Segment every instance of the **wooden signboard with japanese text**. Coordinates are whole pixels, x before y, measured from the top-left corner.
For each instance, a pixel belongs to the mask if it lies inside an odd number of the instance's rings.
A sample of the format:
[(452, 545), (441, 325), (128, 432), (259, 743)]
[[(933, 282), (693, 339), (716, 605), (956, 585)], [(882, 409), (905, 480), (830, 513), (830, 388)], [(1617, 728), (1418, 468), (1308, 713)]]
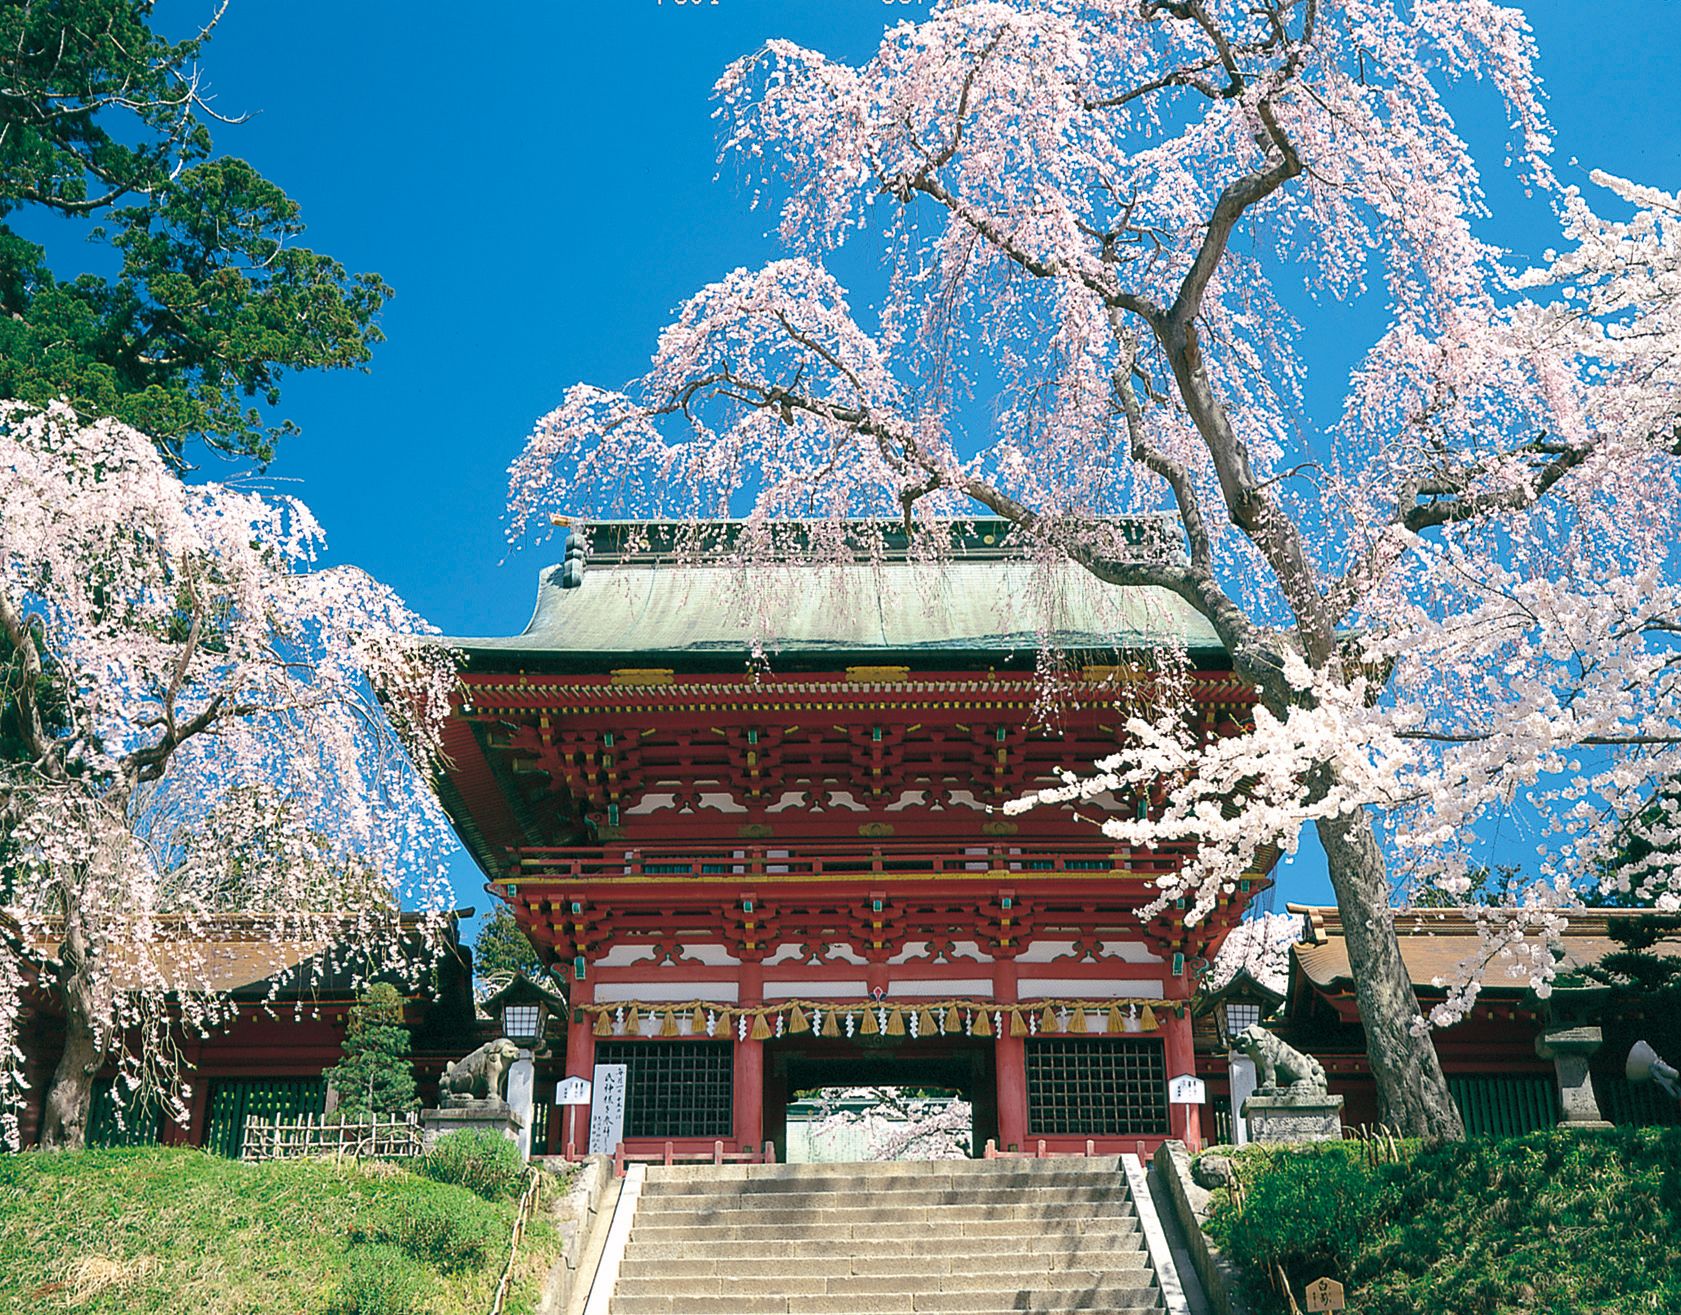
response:
[(595, 1065), (589, 1136), (589, 1153), (613, 1155), (623, 1137), (627, 1075), (627, 1066), (622, 1064)]
[(1305, 1296), (1305, 1306), (1310, 1315), (1320, 1312), (1339, 1312), (1345, 1309), (1344, 1289), (1342, 1284), (1327, 1277), (1322, 1277), (1307, 1285)]

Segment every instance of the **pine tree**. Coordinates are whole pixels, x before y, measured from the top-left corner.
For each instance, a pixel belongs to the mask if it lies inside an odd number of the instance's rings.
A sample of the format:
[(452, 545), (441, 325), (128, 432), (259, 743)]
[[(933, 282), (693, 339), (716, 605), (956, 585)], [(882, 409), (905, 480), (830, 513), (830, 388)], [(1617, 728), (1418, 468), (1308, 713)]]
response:
[(328, 1081), (339, 1095), (337, 1114), (346, 1118), (405, 1113), (418, 1106), (413, 1067), (410, 1060), (411, 1036), (403, 1021), (403, 999), (396, 989), (387, 983), (371, 985), (348, 1015), (342, 1062), (325, 1073)]
[(474, 965), (477, 975), (484, 978), (521, 972), (531, 979), (541, 980), (543, 976), (543, 961), (522, 930), (512, 912), (505, 904), (498, 904), (481, 927), (476, 940)]

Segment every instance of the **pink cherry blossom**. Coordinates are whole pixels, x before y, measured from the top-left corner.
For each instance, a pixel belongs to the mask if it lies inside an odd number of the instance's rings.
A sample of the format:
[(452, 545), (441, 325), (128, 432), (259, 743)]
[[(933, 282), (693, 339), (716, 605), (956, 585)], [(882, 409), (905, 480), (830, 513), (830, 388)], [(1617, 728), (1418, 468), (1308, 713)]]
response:
[[(0, 628), (10, 659), (5, 707), (23, 749), (0, 763), (0, 809), (7, 869), (1, 912), (17, 933), (0, 941), (0, 1061), (15, 1099), (21, 955), (31, 955), (68, 1009), (68, 1055), (118, 1064), (120, 1094), (156, 1091), (178, 1117), (189, 1094), (177, 1041), (226, 1021), (232, 1005), (216, 991), (207, 946), (235, 915), (254, 946), (272, 959), (276, 991), (328, 973), (413, 975), (429, 958), (449, 900), (447, 823), (427, 781), (454, 682), (452, 653), (425, 637), (426, 626), (388, 589), (353, 567), (318, 567), (323, 533), (303, 504), (214, 483), (185, 485), (143, 434), (111, 421), (83, 424), (64, 406), (41, 411), (6, 402), (0, 405)], [(47, 1139), (77, 1140), (86, 1110), (87, 1075), (66, 1085), (63, 1065), (48, 1102)], [(398, 923), (403, 906), (419, 915), (406, 932)], [(3, 1132), (16, 1141), (15, 1110)]]

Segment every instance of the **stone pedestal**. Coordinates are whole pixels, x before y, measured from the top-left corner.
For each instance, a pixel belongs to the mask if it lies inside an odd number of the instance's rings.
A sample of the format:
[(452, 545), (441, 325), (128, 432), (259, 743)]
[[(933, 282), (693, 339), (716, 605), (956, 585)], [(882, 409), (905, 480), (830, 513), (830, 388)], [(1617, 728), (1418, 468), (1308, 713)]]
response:
[(1537, 1054), (1554, 1062), (1561, 1109), (1560, 1126), (1584, 1129), (1610, 1127), (1599, 1109), (1588, 1063), (1602, 1043), (1602, 1030), (1596, 1026), (1556, 1027), (1543, 1032), (1535, 1041)]
[(470, 1101), (421, 1111), (423, 1141), (428, 1148), (440, 1137), (452, 1132), (465, 1129), (480, 1129), (494, 1132), (518, 1144), (523, 1130), (522, 1121), (506, 1102), (498, 1098)]
[(1240, 1112), (1247, 1122), (1249, 1138), (1254, 1143), (1341, 1140), (1343, 1096), (1270, 1096), (1252, 1095), (1243, 1101)]

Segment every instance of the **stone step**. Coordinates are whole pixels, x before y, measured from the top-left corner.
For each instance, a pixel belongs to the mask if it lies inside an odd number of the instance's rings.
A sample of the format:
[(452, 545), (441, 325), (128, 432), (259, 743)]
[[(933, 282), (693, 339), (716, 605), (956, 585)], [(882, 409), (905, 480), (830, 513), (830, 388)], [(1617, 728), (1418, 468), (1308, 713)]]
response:
[(1034, 1274), (1029, 1284), (1023, 1284), (1012, 1275), (999, 1272), (941, 1274), (936, 1284), (924, 1284), (904, 1275), (826, 1275), (807, 1272), (767, 1275), (697, 1275), (687, 1269), (662, 1276), (625, 1277), (622, 1272), (614, 1292), (621, 1297), (672, 1295), (702, 1296), (849, 1295), (908, 1295), (937, 1286), (941, 1292), (992, 1292), (1021, 1288), (1055, 1292), (1119, 1287), (1140, 1291), (1154, 1288), (1153, 1275), (1139, 1266), (1113, 1278), (1105, 1272), (1072, 1269)]
[[(880, 1243), (883, 1239), (881, 1214), (866, 1207), (815, 1213), (829, 1217), (815, 1220), (741, 1224), (721, 1223), (644, 1224), (639, 1218), (632, 1227), (632, 1239), (652, 1242), (790, 1239), (854, 1238)], [(1035, 1216), (995, 1219), (969, 1217), (941, 1222), (941, 1237), (1018, 1237), (1076, 1235), (1091, 1227), (1111, 1233), (1133, 1221), (1131, 1215), (1104, 1215), (1044, 1222)], [(909, 1222), (927, 1223), (927, 1215)], [(1061, 1228), (1047, 1227), (1048, 1222), (1059, 1224)]]
[[(797, 1260), (796, 1273), (825, 1276), (886, 1276), (940, 1278), (949, 1274), (1041, 1274), (1047, 1271), (1108, 1272), (1148, 1269), (1150, 1263), (1140, 1235), (1133, 1238), (1135, 1249), (968, 1251), (944, 1252), (935, 1244), (915, 1253), (901, 1245), (893, 1255), (872, 1254), (847, 1256), (815, 1251), (768, 1257), (756, 1252), (734, 1257), (721, 1257), (709, 1248), (700, 1256), (692, 1246), (674, 1247), (675, 1255), (646, 1256), (638, 1246), (628, 1248), (620, 1270), (621, 1279), (671, 1278), (676, 1274), (706, 1278), (750, 1275), (785, 1266), (788, 1260)], [(672, 1263), (680, 1254), (683, 1262), (679, 1268)]]
[[(1123, 1226), (1053, 1235), (1037, 1230), (967, 1239), (930, 1238), (914, 1234), (895, 1239), (891, 1257), (883, 1254), (879, 1248), (870, 1248), (867, 1253), (885, 1259), (927, 1259), (935, 1263), (949, 1258), (954, 1266), (959, 1256), (982, 1258), (997, 1255), (1041, 1256), (1055, 1264), (1072, 1263), (1075, 1258), (1131, 1255), (1142, 1251), (1144, 1239), (1134, 1220)], [(703, 1230), (703, 1240), (669, 1236), (663, 1231), (634, 1238), (626, 1248), (625, 1263), (640, 1260), (660, 1261), (670, 1266), (688, 1259), (714, 1259), (744, 1268), (752, 1265), (791, 1268), (837, 1252), (821, 1234), (796, 1240), (781, 1233), (750, 1239), (717, 1237), (713, 1230)]]
[[(929, 1183), (925, 1185), (889, 1188), (873, 1184), (867, 1189), (869, 1200), (887, 1208), (959, 1205), (981, 1200), (1007, 1200), (1013, 1203), (1054, 1205), (1062, 1203), (1095, 1202), (1131, 1199), (1125, 1180), (1110, 1182), (1085, 1182), (1072, 1186), (1044, 1185), (1029, 1181), (1018, 1185), (966, 1182), (959, 1184)], [(696, 1190), (680, 1192), (644, 1193), (640, 1210), (675, 1210), (696, 1208), (782, 1210), (835, 1204), (838, 1190), (808, 1189), (799, 1191), (757, 1192)]]
[[(1059, 1202), (1055, 1204), (1026, 1204), (1007, 1200), (1000, 1203), (983, 1199), (935, 1207), (901, 1207), (894, 1205), (814, 1205), (786, 1209), (720, 1207), (715, 1204), (681, 1209), (638, 1208), (637, 1226), (659, 1227), (703, 1224), (727, 1226), (749, 1226), (755, 1224), (803, 1224), (868, 1222), (872, 1219), (883, 1225), (899, 1224), (937, 1228), (952, 1223), (987, 1220), (1042, 1220), (1055, 1227), (1081, 1223), (1098, 1218), (1126, 1218), (1135, 1214), (1131, 1201), (1123, 1197), (1096, 1202)], [(846, 1199), (861, 1201), (869, 1198), (855, 1197)]]
[[(660, 1184), (683, 1181), (769, 1183), (797, 1180), (824, 1182), (836, 1179), (875, 1179), (920, 1173), (921, 1169), (909, 1169), (905, 1161), (882, 1161), (815, 1164), (735, 1165), (696, 1164), (648, 1167), (646, 1190), (655, 1190)], [(1041, 1159), (949, 1160), (917, 1162), (940, 1174), (987, 1175), (1048, 1175), (1075, 1178), (1085, 1175), (1119, 1176), (1122, 1172), (1119, 1156), (1078, 1157), (1066, 1156)]]
[(1160, 1295), (1154, 1288), (1103, 1284), (1080, 1289), (1004, 1288), (984, 1291), (817, 1294), (704, 1296), (664, 1295), (615, 1297), (611, 1307), (613, 1315), (913, 1315), (917, 1312), (942, 1312), (948, 1315), (1020, 1315), (1024, 1312), (1104, 1311), (1111, 1315), (1136, 1315), (1161, 1309)]

